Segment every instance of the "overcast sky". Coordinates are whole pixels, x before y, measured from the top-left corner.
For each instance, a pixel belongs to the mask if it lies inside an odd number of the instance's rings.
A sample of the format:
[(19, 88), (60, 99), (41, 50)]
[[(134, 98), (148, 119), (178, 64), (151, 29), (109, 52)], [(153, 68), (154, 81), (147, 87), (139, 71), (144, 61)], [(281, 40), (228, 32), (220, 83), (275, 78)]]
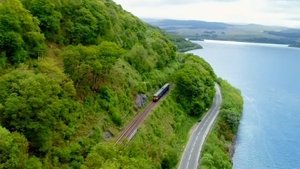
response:
[(295, 27), (300, 28), (300, 0), (113, 0), (117, 3), (122, 5), (124, 9), (139, 17), (148, 18), (175, 19), (189, 19), (211, 21), (217, 21), (233, 23), (251, 23), (269, 25)]

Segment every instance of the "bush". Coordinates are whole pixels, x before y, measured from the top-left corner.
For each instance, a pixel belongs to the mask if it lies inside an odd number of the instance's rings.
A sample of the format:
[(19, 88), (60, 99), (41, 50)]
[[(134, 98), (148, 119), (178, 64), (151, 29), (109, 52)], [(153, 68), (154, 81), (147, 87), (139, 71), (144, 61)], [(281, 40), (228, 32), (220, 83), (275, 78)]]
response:
[(173, 150), (169, 150), (169, 151), (165, 157), (163, 159), (161, 163), (161, 168), (164, 169), (171, 169), (175, 167), (178, 161), (178, 157), (176, 152)]

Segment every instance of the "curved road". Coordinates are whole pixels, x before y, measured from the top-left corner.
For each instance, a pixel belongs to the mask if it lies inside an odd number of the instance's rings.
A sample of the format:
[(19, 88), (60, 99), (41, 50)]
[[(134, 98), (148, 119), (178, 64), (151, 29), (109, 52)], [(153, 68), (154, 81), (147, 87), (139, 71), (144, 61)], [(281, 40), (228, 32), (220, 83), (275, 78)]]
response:
[(216, 84), (215, 87), (216, 88), (216, 92), (213, 103), (210, 110), (208, 112), (205, 116), (200, 123), (198, 123), (196, 127), (195, 127), (183, 154), (179, 165), (179, 169), (197, 169), (198, 167), (200, 154), (202, 149), (202, 147), (209, 132), (213, 126), (215, 120), (218, 115), (222, 100), (221, 93), (219, 85)]

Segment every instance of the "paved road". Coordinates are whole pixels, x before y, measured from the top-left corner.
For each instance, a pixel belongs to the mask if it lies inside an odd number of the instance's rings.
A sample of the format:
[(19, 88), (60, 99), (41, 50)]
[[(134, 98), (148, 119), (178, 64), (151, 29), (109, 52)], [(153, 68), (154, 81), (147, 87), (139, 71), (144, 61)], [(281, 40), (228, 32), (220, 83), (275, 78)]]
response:
[(183, 154), (179, 165), (179, 169), (198, 169), (199, 159), (202, 147), (205, 141), (205, 139), (213, 125), (216, 118), (219, 112), (222, 100), (220, 88), (216, 83), (215, 89), (216, 87), (216, 92), (213, 103), (211, 108), (201, 122), (197, 124), (197, 125), (194, 129), (187, 145)]
[(137, 131), (139, 127), (144, 121), (146, 118), (155, 107), (167, 96), (171, 89), (157, 102), (151, 102), (142, 113), (137, 114), (135, 118), (131, 122), (122, 132), (120, 136), (118, 138), (116, 142), (116, 144), (122, 144), (123, 142), (130, 141), (137, 132)]

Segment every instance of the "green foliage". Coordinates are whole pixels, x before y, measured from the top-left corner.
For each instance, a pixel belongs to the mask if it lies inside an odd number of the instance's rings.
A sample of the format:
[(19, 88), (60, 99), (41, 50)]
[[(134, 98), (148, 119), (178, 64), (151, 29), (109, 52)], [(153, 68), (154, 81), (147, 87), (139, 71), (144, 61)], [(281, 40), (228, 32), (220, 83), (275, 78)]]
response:
[(22, 0), (22, 2), (27, 9), (32, 13), (32, 15), (37, 17), (40, 22), (39, 26), (41, 30), (45, 35), (46, 38), (49, 39), (54, 40), (52, 39), (56, 36), (54, 35), (60, 31), (60, 22), (62, 18), (61, 12), (57, 10), (54, 3), (50, 0), (42, 0), (44, 1), (36, 0)]
[[(175, 168), (186, 140), (188, 131), (196, 120), (192, 115), (199, 115), (210, 105), (214, 92), (214, 84), (215, 76), (213, 70), (204, 60), (194, 56), (182, 54), (176, 54), (176, 48), (166, 36), (158, 29), (150, 27), (131, 14), (127, 12), (110, 0), (43, 0), (12, 0), (2, 0), (0, 6), (0, 124), (7, 129), (0, 128), (0, 168), (24, 168), (28, 169), (51, 168), (122, 168), (126, 169), (145, 168)], [(126, 146), (113, 146), (111, 143), (124, 127), (143, 108), (139, 108), (134, 104), (138, 94), (145, 94), (148, 98), (146, 104), (150, 102), (153, 93), (166, 82), (172, 83), (175, 88), (171, 94), (153, 113), (143, 126), (134, 140)], [(236, 119), (230, 115), (223, 118), (230, 123), (229, 128), (236, 129)], [(49, 47), (46, 54), (45, 41)], [(228, 109), (233, 115), (236, 110)]]
[(2, 53), (0, 53), (0, 70), (1, 72), (3, 68), (4, 69), (6, 65), (7, 61), (7, 60), (6, 56)]
[(130, 64), (137, 70), (141, 73), (143, 73), (151, 70), (152, 68), (153, 70), (154, 65), (152, 60), (150, 60), (151, 58), (149, 55), (147, 50), (142, 46), (138, 44), (136, 45), (135, 45), (127, 55), (127, 59), (129, 63)]
[(161, 166), (162, 169), (168, 169), (176, 167), (176, 165), (179, 159), (178, 157), (178, 153), (174, 150), (169, 150), (171, 151), (167, 152), (166, 156), (162, 159)]
[[(70, 114), (74, 113), (75, 105), (70, 96), (73, 93), (69, 93), (63, 89), (64, 83), (63, 81), (56, 81), (41, 73), (36, 74), (32, 71), (19, 69), (0, 77), (0, 102), (2, 103), (2, 107), (0, 111), (1, 117), (0, 123), (11, 131), (18, 131), (23, 133), (31, 143), (31, 145), (35, 150), (44, 152), (50, 149), (52, 144), (51, 139), (54, 130), (62, 130), (70, 123), (72, 118)], [(63, 124), (63, 126), (59, 127), (55, 124)]]
[(58, 158), (59, 162), (69, 164), (69, 166), (72, 166), (72, 168), (80, 168), (80, 167), (84, 160), (84, 158), (81, 154), (82, 146), (78, 143), (69, 143), (68, 146), (56, 148), (54, 149), (54, 153), (57, 158)]
[(114, 146), (108, 143), (101, 143), (95, 146), (87, 158), (84, 165), (87, 168), (108, 168), (112, 166), (117, 166), (117, 168), (126, 168), (130, 169), (139, 168), (143, 168), (147, 169), (154, 168), (175, 168), (178, 162), (181, 150), (182, 151), (188, 135), (188, 131), (195, 121), (196, 120), (188, 116), (180, 106), (176, 103), (175, 94), (170, 94), (161, 104), (149, 117), (142, 126), (133, 140), (125, 145), (118, 145)]
[[(62, 7), (63, 22), (66, 27), (63, 28), (66, 32), (66, 37), (69, 37), (69, 43), (74, 44), (79, 44), (79, 43), (87, 45), (88, 44), (96, 44), (98, 36), (104, 35), (104, 34), (107, 29), (108, 24), (105, 16), (101, 13), (105, 7), (100, 1), (91, 1), (83, 0), (82, 3), (73, 1), (67, 1)], [(66, 14), (69, 17), (65, 18)], [(72, 13), (72, 15), (69, 14)]]
[(233, 145), (234, 137), (237, 131), (243, 107), (243, 100), (239, 91), (231, 86), (225, 81), (219, 79), (222, 90), (222, 94), (223, 100), (222, 105), (217, 123), (212, 132), (209, 136), (204, 147), (204, 151), (201, 158), (201, 168), (214, 169), (222, 168), (227, 169), (231, 169), (232, 167), (231, 158)]
[(102, 86), (100, 86), (107, 74), (108, 74), (109, 70), (120, 56), (124, 53), (123, 49), (114, 43), (108, 42), (104, 42), (97, 46), (89, 46), (89, 47), (78, 45), (80, 46), (69, 46), (61, 55), (64, 59), (64, 64), (65, 72), (70, 75), (71, 78), (74, 82), (79, 94), (84, 96), (88, 93), (85, 92), (95, 91), (99, 91), (97, 90)]
[(212, 101), (215, 92), (214, 87), (214, 75), (211, 68), (207, 68), (207, 63), (203, 60), (196, 57), (198, 56), (188, 55), (186, 59), (185, 64), (175, 75), (176, 86), (177, 98), (178, 102), (184, 107), (191, 116), (198, 116), (206, 110), (210, 105)]
[(100, 79), (101, 75), (102, 65), (101, 61), (97, 59), (98, 52), (96, 47), (91, 47), (79, 46), (77, 47), (73, 46), (69, 46), (62, 54), (63, 59), (64, 57), (64, 62), (65, 72), (69, 74), (71, 78), (74, 82), (77, 89), (77, 90), (83, 88), (83, 90), (86, 90), (96, 88), (95, 84), (89, 82), (94, 82)]
[(151, 45), (152, 48), (154, 52), (160, 56), (157, 60), (156, 66), (159, 68), (162, 68), (172, 60), (175, 59), (176, 53), (175, 54), (176, 48), (167, 38), (162, 35), (162, 32), (156, 31), (152, 31), (154, 32), (149, 32), (149, 34), (148, 36), (150, 37), (148, 41), (149, 44), (147, 45)]
[(25, 137), (22, 135), (18, 133), (11, 133), (6, 129), (0, 126), (0, 167), (1, 169), (20, 168), (24, 168), (27, 157), (28, 156), (27, 151), (28, 147), (28, 143)]
[(241, 96), (240, 91), (230, 86), (231, 85), (224, 81), (221, 81), (221, 86), (223, 90), (224, 87), (224, 93), (223, 91), (224, 99), (224, 100), (222, 104), (221, 114), (223, 122), (227, 125), (230, 131), (234, 134), (236, 134), (241, 116), (242, 111), (243, 107), (243, 100)]
[(166, 35), (176, 46), (179, 51), (180, 52), (184, 52), (197, 49), (201, 49), (204, 48), (200, 45), (196, 43), (190, 42), (192, 41), (187, 40), (180, 36), (176, 34), (170, 33), (166, 33)]
[(33, 156), (34, 157), (30, 157), (26, 162), (26, 164), (25, 169), (40, 169), (44, 168), (42, 166), (42, 164), (38, 158)]
[(1, 57), (6, 57), (6, 60), (13, 64), (24, 62), (26, 60), (30, 57), (35, 58), (39, 56), (45, 51), (46, 47), (44, 41), (44, 36), (40, 32), (38, 25), (38, 21), (30, 14), (30, 12), (23, 8), (23, 5), (17, 0), (6, 0), (0, 3), (0, 45)]

